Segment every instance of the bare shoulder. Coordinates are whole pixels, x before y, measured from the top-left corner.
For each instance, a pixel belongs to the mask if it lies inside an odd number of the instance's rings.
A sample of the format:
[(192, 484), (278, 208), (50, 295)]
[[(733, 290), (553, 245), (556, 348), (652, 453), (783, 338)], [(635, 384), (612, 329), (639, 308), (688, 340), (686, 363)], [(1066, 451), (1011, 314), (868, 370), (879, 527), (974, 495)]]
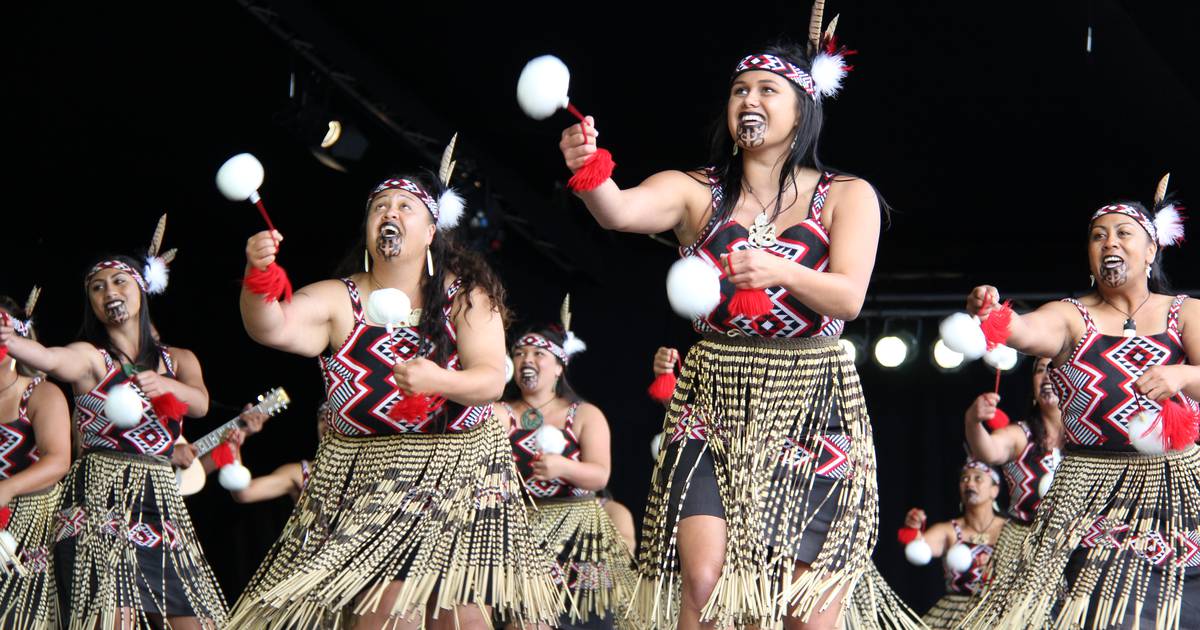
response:
[(835, 222), (835, 217), (847, 217), (856, 224), (866, 221), (878, 223), (880, 219), (880, 207), (878, 195), (874, 187), (864, 179), (847, 175), (839, 175), (832, 178), (822, 214), (822, 224), (831, 229)]
[[(296, 291), (296, 295), (301, 295), (318, 299), (329, 304), (335, 304), (340, 300), (349, 300), (348, 295), (347, 286), (342, 279), (328, 279), (309, 284)], [(361, 278), (357, 278), (353, 277), (349, 278), (357, 284), (361, 284)]]
[(194, 352), (188, 349), (180, 347), (167, 345), (163, 347), (167, 353), (174, 360), (179, 363), (188, 362), (199, 362)]
[(587, 402), (581, 402), (576, 411), (575, 424), (580, 427), (593, 425), (598, 422), (606, 425), (607, 421), (602, 411), (594, 404)]
[(35, 408), (60, 402), (64, 405), (66, 404), (66, 397), (58, 385), (48, 379), (44, 379), (34, 387), (30, 397), (30, 405)]

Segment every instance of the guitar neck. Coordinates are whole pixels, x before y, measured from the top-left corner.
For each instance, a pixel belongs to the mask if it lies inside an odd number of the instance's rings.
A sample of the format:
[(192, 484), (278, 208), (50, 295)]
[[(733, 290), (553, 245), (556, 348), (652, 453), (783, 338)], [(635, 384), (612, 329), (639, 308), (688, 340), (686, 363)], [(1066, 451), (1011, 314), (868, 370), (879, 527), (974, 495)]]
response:
[(225, 423), (193, 443), (193, 446), (197, 452), (196, 457), (198, 458), (209, 453), (219, 445), (228, 431), (234, 428), (240, 428), (244, 427), (239, 416)]

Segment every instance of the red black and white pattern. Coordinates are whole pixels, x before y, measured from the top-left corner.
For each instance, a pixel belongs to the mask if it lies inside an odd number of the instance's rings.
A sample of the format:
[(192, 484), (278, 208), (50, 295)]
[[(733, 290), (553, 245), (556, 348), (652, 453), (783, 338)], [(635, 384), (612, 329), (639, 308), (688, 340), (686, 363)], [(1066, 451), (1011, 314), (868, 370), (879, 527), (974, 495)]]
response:
[(686, 439), (702, 440), (707, 440), (707, 434), (706, 425), (703, 419), (694, 414), (693, 407), (689, 404), (685, 403), (682, 408), (680, 417), (675, 426), (669, 442), (674, 443)]
[(1019, 456), (1001, 467), (1010, 494), (1008, 515), (1023, 523), (1030, 523), (1041, 500), (1038, 491), (1040, 480), (1047, 475), (1052, 474), (1061, 460), (1061, 455), (1057, 448), (1047, 451), (1037, 444), (1031, 431), (1026, 423), (1022, 422), (1018, 424), (1026, 435), (1027, 445)]
[(800, 67), (782, 58), (773, 55), (762, 53), (764, 54), (752, 54), (745, 57), (735, 67), (733, 78), (745, 72), (759, 70), (771, 72), (787, 79), (802, 89), (811, 97), (816, 98), (816, 89), (812, 76)]
[[(1083, 304), (1073, 299), (1065, 299), (1079, 309), (1086, 330), (1064, 365), (1049, 368), (1049, 376), (1059, 398), (1068, 442), (1099, 450), (1135, 452), (1128, 436), (1128, 421), (1142, 410), (1157, 415), (1162, 408), (1159, 404), (1136, 393), (1133, 385), (1149, 367), (1160, 365), (1175, 365), (1187, 363), (1187, 357), (1178, 328), (1178, 311), (1187, 296), (1179, 295), (1172, 302), (1165, 331), (1156, 335), (1128, 337), (1101, 334)], [(1181, 395), (1186, 405), (1193, 410), (1197, 409), (1197, 403)]]
[(24, 390), (19, 401), (17, 419), (0, 425), (0, 479), (6, 479), (26, 469), (39, 459), (34, 428), (28, 416), (28, 401), (35, 389), (44, 379), (36, 377)]
[[(101, 516), (100, 530), (103, 535), (125, 539), (135, 546), (149, 549), (163, 547), (175, 550), (181, 549), (182, 543), (175, 523), (169, 519), (156, 522), (129, 518), (123, 511), (113, 510)], [(80, 507), (76, 506), (61, 511), (57, 514), (54, 535), (54, 540), (59, 541), (82, 535), (87, 528), (88, 522), (97, 516)]]
[[(587, 496), (591, 493), (558, 479), (548, 480), (533, 480), (533, 462), (541, 453), (536, 437), (539, 427), (534, 429), (522, 429), (516, 416), (509, 405), (503, 404), (511, 419), (508, 436), (512, 446), (514, 461), (528, 493), (535, 498), (553, 498)], [(568, 407), (563, 433), (567, 443), (561, 455), (573, 461), (580, 461), (581, 450), (578, 438), (573, 427), (579, 403), (573, 403)]]
[(368, 202), (381, 192), (391, 189), (404, 190), (418, 197), (427, 207), (434, 219), (435, 224), (438, 222), (440, 214), (439, 204), (436, 199), (417, 183), (407, 179), (398, 178), (386, 179), (373, 189), (368, 198)]
[[(729, 311), (728, 304), (736, 289), (726, 278), (721, 279), (721, 302), (708, 316), (692, 321), (696, 332), (769, 337), (806, 337), (839, 335), (844, 328), (844, 322), (817, 313), (782, 287), (769, 287), (765, 289), (772, 303), (772, 309), (768, 314), (752, 319)], [(807, 219), (784, 230), (777, 236), (775, 244), (763, 249), (769, 253), (821, 272), (827, 271), (829, 263), (829, 234), (821, 220), (822, 210), (834, 177), (833, 173), (825, 172), (815, 187)], [(680, 249), (682, 255), (697, 255), (720, 270), (720, 255), (751, 248), (748, 229), (731, 219), (717, 226), (717, 211), (723, 194), (719, 183), (714, 180), (710, 169), (709, 175), (712, 192), (714, 217), (704, 229), (694, 245)]]
[(100, 262), (93, 266), (85, 276), (85, 285), (89, 282), (94, 275), (100, 271), (106, 269), (116, 269), (126, 273), (131, 276), (139, 287), (144, 292), (148, 292), (148, 285), (141, 272), (119, 260), (109, 260)]
[(1157, 566), (1162, 566), (1170, 562), (1174, 565), (1188, 568), (1200, 566), (1200, 531), (1179, 531), (1172, 533), (1153, 531), (1130, 534), (1134, 530), (1129, 524), (1117, 521), (1108, 517), (1102, 516), (1094, 519), (1085, 532), (1079, 546), (1085, 548), (1106, 548), (1124, 551), (1131, 551), (1151, 564)]
[(513, 350), (525, 346), (531, 346), (547, 350), (565, 364), (569, 362), (569, 356), (563, 348), (541, 335), (535, 333), (531, 333), (520, 338), (517, 342), (513, 344)]
[[(113, 450), (128, 453), (169, 457), (173, 451), (173, 444), (182, 433), (182, 420), (168, 419), (165, 423), (157, 417), (149, 400), (133, 382), (128, 380), (121, 368), (106, 351), (100, 350), (107, 369), (105, 376), (89, 391), (75, 397), (75, 421), (80, 431), (84, 450)], [(141, 421), (133, 428), (121, 429), (104, 417), (104, 407), (108, 394), (114, 387), (126, 383), (130, 384), (142, 399), (143, 413)], [(166, 375), (174, 379), (176, 373), (173, 359), (165, 348), (161, 348), (161, 356), (166, 368)]]
[(982, 588), (985, 569), (994, 550), (992, 545), (971, 543), (963, 539), (960, 523), (956, 520), (951, 520), (956, 536), (956, 542), (966, 545), (972, 554), (972, 566), (966, 571), (960, 573), (951, 568), (947, 562), (943, 562), (946, 590), (949, 593), (972, 595), (978, 592)]
[(1158, 231), (1154, 222), (1145, 214), (1133, 207), (1125, 204), (1111, 204), (1098, 209), (1093, 215), (1090, 222), (1093, 222), (1100, 217), (1107, 214), (1120, 214), (1131, 217), (1141, 225), (1146, 231), (1154, 242), (1158, 244)]
[[(429, 412), (424, 418), (397, 420), (389, 417), (388, 412), (403, 396), (395, 384), (392, 368), (396, 363), (427, 355), (433, 350), (414, 326), (399, 326), (389, 331), (384, 327), (371, 325), (367, 322), (358, 289), (353, 281), (346, 277), (345, 282), (351, 301), (355, 324), (343, 345), (336, 352), (324, 354), (319, 360), (331, 413), (330, 428), (346, 436), (370, 436), (434, 432), (445, 418), (445, 432), (461, 432), (469, 430), (488, 418), (490, 406), (463, 406), (435, 395)], [(443, 310), (444, 325), (452, 341), (457, 337), (450, 317), (450, 307), (462, 284), (456, 280), (447, 290), (447, 305)], [(452, 352), (444, 367), (450, 370), (461, 370), (461, 364), (457, 352)]]

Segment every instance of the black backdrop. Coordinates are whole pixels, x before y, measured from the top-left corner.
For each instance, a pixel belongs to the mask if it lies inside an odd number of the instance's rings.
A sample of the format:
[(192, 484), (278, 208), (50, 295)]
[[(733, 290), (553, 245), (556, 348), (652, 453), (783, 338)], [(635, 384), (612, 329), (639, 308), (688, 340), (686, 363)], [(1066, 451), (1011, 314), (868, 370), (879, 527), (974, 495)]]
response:
[[(296, 402), (243, 450), (248, 465), (259, 475), (314, 452), (313, 411), (322, 394), (315, 362), (263, 349), (245, 337), (236, 307), (245, 238), (260, 227), (252, 208), (224, 201), (211, 182), (217, 166), (233, 152), (253, 151), (268, 168), (262, 195), (286, 239), (281, 261), (299, 285), (330, 276), (356, 234), (364, 190), (390, 166), (433, 166), (334, 91), (323, 101), (357, 119), (374, 143), (366, 161), (343, 175), (318, 164), (285, 120), (292, 72), (303, 95), (319, 93), (311, 66), (238, 2), (23, 8), (7, 22), (11, 107), (1, 292), (22, 298), (34, 282), (46, 289), (36, 317), (44, 340), (71, 341), (80, 322), (82, 267), (98, 251), (131, 252), (146, 245), (158, 214), (170, 211), (166, 245), (181, 249), (168, 294), (151, 301), (164, 340), (197, 351), (215, 404), (210, 418), (188, 422), (186, 433), (195, 439), (264, 389), (283, 384)], [(1198, 24), (1194, 14), (1169, 2), (1072, 2), (1054, 8), (930, 2), (908, 7), (835, 0), (828, 11), (843, 13), (838, 35), (861, 52), (843, 94), (829, 106), (822, 151), (827, 162), (871, 179), (897, 211), (883, 236), (871, 296), (939, 291), (961, 293), (986, 280), (1006, 290), (1068, 293), (1086, 288), (1083, 225), (1091, 209), (1115, 197), (1147, 198), (1166, 169), (1185, 199), (1200, 197), (1195, 156), (1197, 87), (1185, 41)], [(471, 197), (495, 225), (482, 241), (504, 280), (520, 323), (556, 317), (562, 294), (571, 291), (577, 332), (592, 346), (571, 369), (576, 388), (605, 411), (614, 430), (612, 492), (640, 515), (650, 472), (649, 443), (662, 414), (645, 396), (651, 353), (661, 343), (687, 347), (688, 325), (668, 311), (662, 282), (674, 251), (650, 238), (601, 232), (578, 203), (560, 193), (565, 172), (555, 146), (566, 116), (539, 124), (522, 117), (511, 95), (523, 61), (547, 51), (562, 55), (574, 72), (573, 100), (597, 118), (603, 143), (617, 156), (617, 181), (629, 185), (660, 169), (693, 167), (704, 162), (707, 122), (720, 110), (727, 70), (738, 54), (777, 36), (802, 37), (808, 10), (793, 3), (660, 9), (610, 6), (587, 13), (564, 6), (544, 10), (453, 7), (443, 11), (381, 3), (296, 2), (267, 8), (355, 78), (357, 87), (382, 95), (401, 125), (443, 141), (453, 129), (461, 133), (460, 151), (481, 188)], [(922, 357), (902, 372), (861, 368), (878, 446), (882, 514), (876, 562), (903, 597), (921, 611), (939, 595), (939, 571), (906, 565), (893, 534), (908, 506), (922, 505), (938, 520), (953, 515), (963, 408), (992, 381), (981, 365), (948, 376), (934, 371), (925, 357), (936, 319), (922, 320)], [(239, 507), (214, 482), (188, 503), (210, 559), (230, 599), (234, 599), (291, 510), (288, 501)], [(1178, 285), (1195, 287), (1195, 246), (1165, 256)], [(1028, 399), (1027, 369), (1003, 382), (1006, 410), (1019, 417)], [(847, 332), (863, 334), (917, 322), (874, 318), (852, 323)], [(1094, 52), (1084, 51), (1090, 25)]]

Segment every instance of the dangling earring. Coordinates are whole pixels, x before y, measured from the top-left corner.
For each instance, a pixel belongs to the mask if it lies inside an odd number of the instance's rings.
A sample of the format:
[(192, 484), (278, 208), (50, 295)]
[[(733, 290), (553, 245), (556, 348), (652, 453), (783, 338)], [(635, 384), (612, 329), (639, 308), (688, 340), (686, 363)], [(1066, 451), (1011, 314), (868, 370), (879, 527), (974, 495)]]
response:
[(798, 139), (798, 136), (794, 136), (792, 141), (791, 143), (790, 150), (794, 151), (796, 147)]
[(434, 277), (434, 270), (433, 261), (430, 248), (427, 248), (426, 254), (427, 264), (427, 270), (429, 277)]
[(364, 248), (364, 264), (363, 266), (364, 272), (368, 273), (370, 272), (369, 263), (369, 250), (366, 248)]
[(1146, 268), (1146, 275), (1147, 279), (1150, 279), (1152, 275), (1152, 265), (1148, 264)]
[(1095, 286), (1095, 280), (1094, 275), (1089, 275), (1090, 284), (1091, 288)]
[(732, 155), (734, 156), (738, 155), (739, 150), (739, 146), (735, 142), (732, 149)]

